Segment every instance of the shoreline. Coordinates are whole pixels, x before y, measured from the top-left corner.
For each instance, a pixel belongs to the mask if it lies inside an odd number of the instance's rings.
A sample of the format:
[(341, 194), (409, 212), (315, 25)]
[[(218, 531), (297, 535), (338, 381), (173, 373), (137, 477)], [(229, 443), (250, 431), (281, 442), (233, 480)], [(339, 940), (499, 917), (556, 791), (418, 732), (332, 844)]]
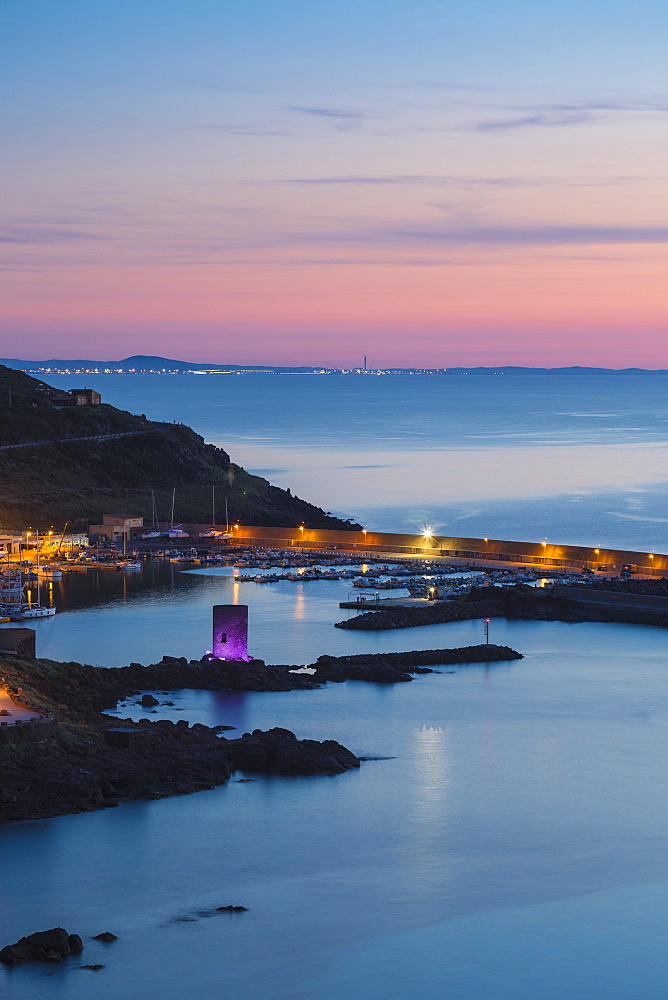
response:
[[(31, 745), (9, 744), (0, 747), (0, 825), (110, 808), (127, 799), (154, 799), (195, 792), (227, 783), (235, 771), (273, 775), (334, 775), (360, 766), (360, 759), (336, 741), (298, 740), (292, 731), (277, 728), (264, 732), (256, 730), (231, 740), (220, 735), (226, 726), (209, 727), (198, 723), (123, 719), (105, 714), (105, 709), (116, 708), (119, 702), (147, 691), (171, 691), (187, 689), (265, 691), (316, 690), (329, 681), (360, 680), (384, 684), (411, 681), (411, 674), (430, 673), (437, 664), (504, 661), (521, 658), (521, 654), (507, 647), (491, 646), (340, 657), (321, 656), (306, 672), (294, 673), (304, 668), (266, 665), (261, 661), (193, 661), (167, 656), (158, 664), (109, 668), (39, 659), (15, 659), (1, 663), (7, 683), (40, 711), (53, 713), (59, 722), (55, 735)], [(152, 695), (145, 695), (147, 706), (160, 704)]]

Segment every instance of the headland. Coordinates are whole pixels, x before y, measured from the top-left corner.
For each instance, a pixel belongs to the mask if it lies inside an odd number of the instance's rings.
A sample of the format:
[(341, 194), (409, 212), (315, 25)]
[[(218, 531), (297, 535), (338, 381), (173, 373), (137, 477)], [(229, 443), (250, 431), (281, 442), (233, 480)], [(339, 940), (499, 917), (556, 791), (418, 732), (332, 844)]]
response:
[(216, 489), (220, 505), (226, 499), (230, 518), (254, 523), (343, 528), (349, 524), (234, 464), (224, 450), (209, 443), (184, 424), (159, 422), (108, 405), (87, 390), (66, 394), (20, 371), (0, 366), (0, 523), (3, 528), (50, 528), (64, 525), (86, 528), (109, 510), (133, 510), (150, 522), (153, 504), (164, 520), (176, 489), (176, 520), (211, 523), (212, 487)]

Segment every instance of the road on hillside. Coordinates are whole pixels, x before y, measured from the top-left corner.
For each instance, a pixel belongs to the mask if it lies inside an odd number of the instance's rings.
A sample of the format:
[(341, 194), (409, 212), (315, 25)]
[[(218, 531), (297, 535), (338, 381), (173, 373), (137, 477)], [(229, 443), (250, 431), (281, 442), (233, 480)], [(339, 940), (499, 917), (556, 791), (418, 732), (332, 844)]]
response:
[(0, 446), (0, 450), (5, 450), (16, 449), (47, 445), (55, 445), (65, 443), (81, 441), (102, 441), (140, 435), (151, 432), (158, 428), (153, 427), (140, 430), (101, 435), (95, 435), (46, 440), (29, 442)]

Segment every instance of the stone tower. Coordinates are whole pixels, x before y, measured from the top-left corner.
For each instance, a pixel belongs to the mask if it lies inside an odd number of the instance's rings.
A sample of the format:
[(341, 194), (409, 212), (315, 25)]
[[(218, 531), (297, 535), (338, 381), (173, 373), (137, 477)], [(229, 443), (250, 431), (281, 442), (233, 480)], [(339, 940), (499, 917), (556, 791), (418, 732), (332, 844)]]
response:
[(248, 660), (248, 606), (242, 605), (218, 605), (213, 607), (213, 641), (212, 650), (213, 656), (219, 659), (234, 660)]

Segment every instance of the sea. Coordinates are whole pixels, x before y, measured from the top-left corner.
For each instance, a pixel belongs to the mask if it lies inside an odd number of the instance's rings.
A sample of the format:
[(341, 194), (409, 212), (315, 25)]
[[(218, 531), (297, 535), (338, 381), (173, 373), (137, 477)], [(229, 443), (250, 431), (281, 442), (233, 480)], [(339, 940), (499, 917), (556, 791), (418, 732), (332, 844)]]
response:
[[(522, 661), (448, 666), (400, 685), (332, 684), (318, 690), (280, 693), (183, 691), (161, 696), (154, 715), (131, 702), (115, 709), (119, 718), (167, 718), (233, 726), (231, 735), (283, 725), (302, 738), (336, 739), (366, 759), (359, 770), (332, 777), (288, 778), (235, 775), (228, 784), (210, 791), (1, 828), (0, 945), (58, 924), (84, 937), (84, 954), (58, 965), (0, 968), (0, 995), (11, 1000), (219, 1000), (342, 1000), (663, 1000), (668, 990), (665, 938), (668, 921), (668, 662), (665, 630), (643, 626), (492, 620), (490, 639), (521, 651)], [(595, 378), (325, 376), (92, 376), (84, 380), (112, 403), (152, 417), (187, 422), (242, 464), (332, 511), (380, 529), (413, 530), (424, 521), (444, 532), (666, 550), (666, 384), (660, 376), (605, 375)], [(240, 582), (244, 570), (148, 562), (139, 574), (76, 574), (49, 585), (60, 613), (35, 625), (39, 655), (113, 666), (171, 655), (200, 656), (209, 645), (213, 603), (248, 603), (251, 652), (271, 662), (304, 664), (320, 655), (468, 645), (482, 641), (482, 621), (373, 633), (335, 629), (350, 581)], [(111, 945), (91, 940), (106, 929), (119, 936)], [(215, 912), (228, 903), (249, 907), (241, 914)], [(83, 380), (62, 377), (49, 380), (67, 388)]]
[[(227, 450), (235, 462), (337, 515), (353, 518), (370, 529), (413, 533), (425, 526), (446, 535), (523, 540), (668, 551), (668, 372), (576, 374), (411, 376), (370, 375), (330, 376), (311, 375), (51, 376), (46, 380), (63, 389), (84, 383), (100, 391), (105, 401), (153, 419), (182, 421)], [(150, 511), (150, 500), (142, 495), (137, 499)]]

